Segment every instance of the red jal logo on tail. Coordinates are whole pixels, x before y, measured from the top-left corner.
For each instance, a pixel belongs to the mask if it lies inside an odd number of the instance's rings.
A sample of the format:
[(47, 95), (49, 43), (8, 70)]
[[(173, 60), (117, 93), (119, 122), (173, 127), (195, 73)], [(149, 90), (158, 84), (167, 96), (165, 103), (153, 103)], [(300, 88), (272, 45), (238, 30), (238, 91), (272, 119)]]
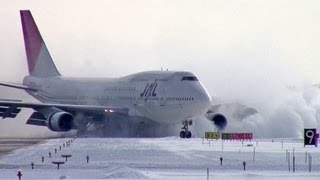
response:
[(154, 97), (158, 95), (155, 93), (157, 86), (158, 84), (156, 79), (155, 82), (151, 83), (148, 83), (145, 88), (143, 92), (141, 94), (140, 92), (140, 97)]

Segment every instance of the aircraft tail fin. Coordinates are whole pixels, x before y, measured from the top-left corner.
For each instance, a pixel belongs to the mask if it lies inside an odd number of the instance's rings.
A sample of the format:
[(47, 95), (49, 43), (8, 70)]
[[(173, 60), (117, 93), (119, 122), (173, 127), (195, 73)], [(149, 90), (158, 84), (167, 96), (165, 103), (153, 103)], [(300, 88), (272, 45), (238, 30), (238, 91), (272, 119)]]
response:
[(35, 22), (30, 11), (28, 10), (20, 10), (21, 22), (22, 24), (25, 47), (29, 72), (30, 75), (38, 77), (45, 77), (60, 76), (60, 74), (57, 69), (44, 42)]

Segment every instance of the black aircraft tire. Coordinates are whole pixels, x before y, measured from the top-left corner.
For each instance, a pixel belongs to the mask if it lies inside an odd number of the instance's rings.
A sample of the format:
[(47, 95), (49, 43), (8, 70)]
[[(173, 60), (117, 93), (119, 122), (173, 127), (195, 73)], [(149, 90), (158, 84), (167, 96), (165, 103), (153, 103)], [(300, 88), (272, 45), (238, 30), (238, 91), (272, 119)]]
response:
[(181, 139), (182, 138), (186, 138), (186, 132), (185, 131), (181, 131), (180, 134)]
[(186, 138), (191, 138), (192, 136), (192, 134), (189, 130), (186, 134)]

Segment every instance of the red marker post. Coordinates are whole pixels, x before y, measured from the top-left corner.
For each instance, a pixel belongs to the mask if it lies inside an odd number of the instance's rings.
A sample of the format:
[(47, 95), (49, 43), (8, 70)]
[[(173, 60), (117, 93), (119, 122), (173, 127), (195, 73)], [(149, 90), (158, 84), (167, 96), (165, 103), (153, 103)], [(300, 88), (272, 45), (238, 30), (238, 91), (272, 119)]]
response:
[(20, 170), (19, 170), (17, 174), (19, 180), (21, 180), (22, 174)]
[(60, 165), (60, 164), (64, 164), (66, 162), (60, 161), (52, 161), (53, 164), (57, 164), (57, 168), (59, 171)]
[(89, 163), (89, 156), (86, 156), (87, 163)]
[(69, 154), (68, 154), (63, 154), (65, 155), (61, 155), (61, 157), (66, 158), (66, 163), (68, 159), (69, 158), (73, 156)]

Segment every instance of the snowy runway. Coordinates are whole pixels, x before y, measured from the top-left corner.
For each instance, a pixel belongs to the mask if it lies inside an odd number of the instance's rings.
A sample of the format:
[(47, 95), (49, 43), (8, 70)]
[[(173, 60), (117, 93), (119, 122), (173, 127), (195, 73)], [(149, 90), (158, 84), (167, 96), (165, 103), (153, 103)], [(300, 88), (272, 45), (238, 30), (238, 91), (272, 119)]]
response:
[[(207, 179), (207, 168), (209, 168), (209, 173), (210, 179), (319, 179), (320, 175), (320, 152), (319, 148), (311, 147), (304, 148), (301, 140), (285, 139), (283, 145), (281, 140), (255, 140), (251, 142), (247, 141), (243, 142), (237, 141), (210, 141), (210, 147), (207, 140), (203, 142), (201, 138), (187, 139), (182, 139), (175, 137), (170, 137), (166, 138), (79, 138), (74, 140), (70, 147), (62, 147), (70, 138), (46, 140), (44, 143), (18, 150), (0, 160), (0, 179), (17, 179), (16, 174), (20, 168), (23, 174), (22, 179), (108, 179), (106, 178), (116, 179)], [(52, 164), (52, 161), (66, 161), (60, 156), (64, 154), (68, 154), (72, 155), (65, 164), (61, 165), (59, 171), (56, 165)], [(306, 152), (311, 154), (312, 158), (312, 173), (309, 172), (308, 163), (305, 158)], [(292, 173), (292, 158), (293, 150), (296, 158), (296, 172)], [(288, 160), (286, 157), (286, 149), (290, 154), (291, 164), (289, 173)], [(243, 161), (247, 162), (246, 171), (243, 171)], [(32, 171), (30, 162), (34, 162), (35, 166)], [(220, 157), (223, 157), (223, 166), (220, 165)], [(89, 164), (87, 161), (86, 156), (89, 156)], [(42, 162), (41, 156), (44, 156), (44, 162)], [(48, 158), (51, 151), (52, 157)], [(61, 145), (61, 151), (58, 149)], [(54, 153), (57, 148), (57, 154)]]

